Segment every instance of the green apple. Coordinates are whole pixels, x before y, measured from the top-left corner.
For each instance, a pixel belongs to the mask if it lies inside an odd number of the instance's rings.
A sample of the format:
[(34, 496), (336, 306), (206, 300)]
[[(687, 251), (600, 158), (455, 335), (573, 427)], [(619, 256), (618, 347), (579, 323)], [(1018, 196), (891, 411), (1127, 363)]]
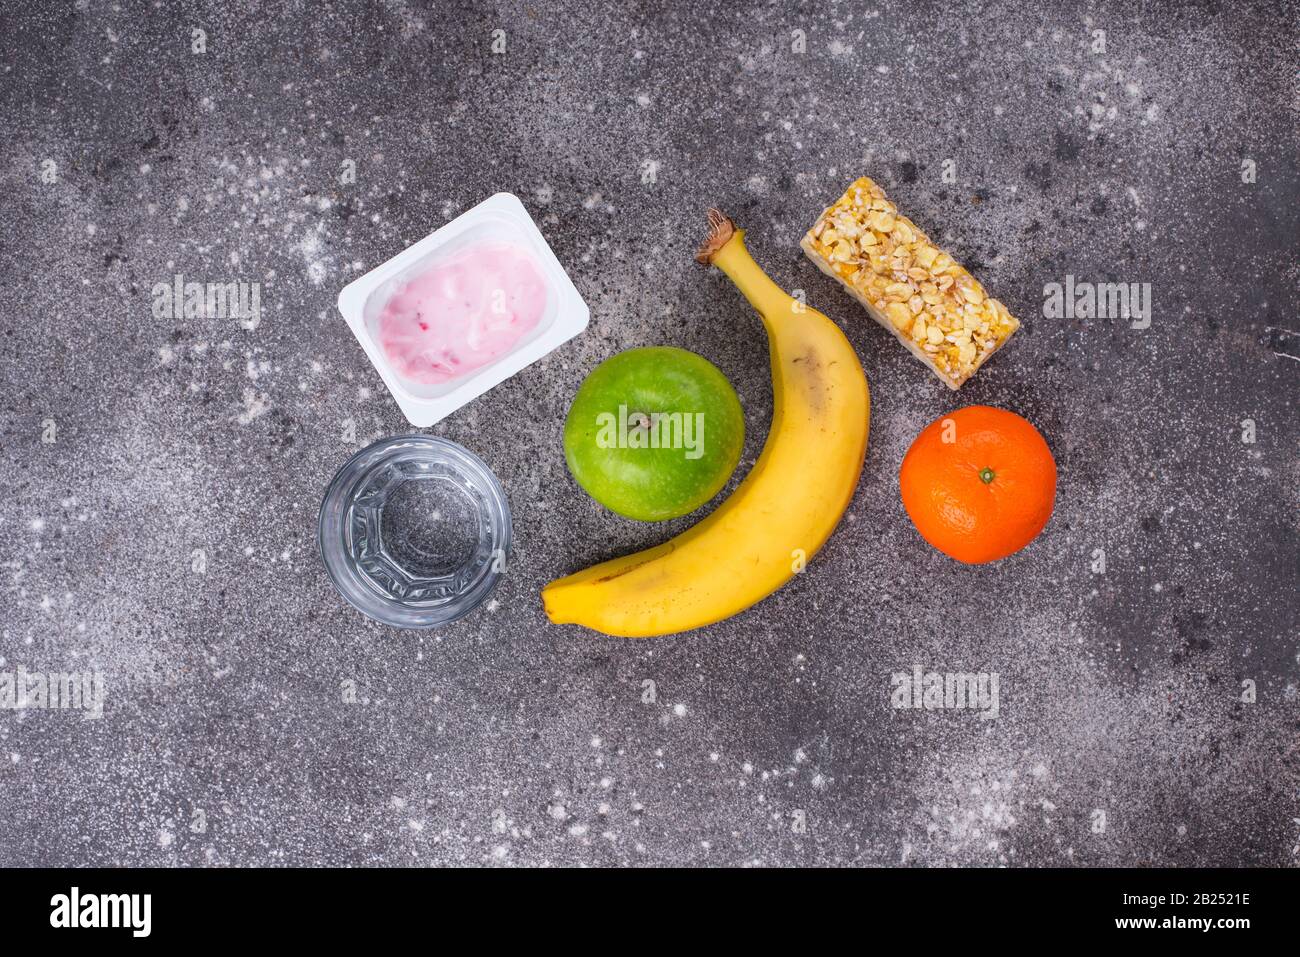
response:
[(577, 483), (598, 502), (620, 515), (643, 521), (658, 521), (686, 515), (717, 495), (738, 465), (744, 438), (743, 414), (735, 390), (720, 370), (703, 357), (680, 348), (659, 346), (630, 349), (611, 357), (593, 370), (577, 391), (563, 428), (566, 462)]

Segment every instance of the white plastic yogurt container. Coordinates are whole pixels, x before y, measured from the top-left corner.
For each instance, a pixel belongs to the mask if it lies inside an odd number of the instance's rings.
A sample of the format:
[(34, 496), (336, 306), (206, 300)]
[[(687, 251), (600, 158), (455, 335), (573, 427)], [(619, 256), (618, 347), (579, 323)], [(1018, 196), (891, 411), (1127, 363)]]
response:
[[(419, 427), (429, 427), (586, 329), (590, 311), (521, 201), (513, 193), (497, 193), (343, 288), (338, 299), (338, 308), (410, 424)], [(544, 301), (526, 310), (537, 321), (501, 352), (475, 368), (458, 375), (437, 370), (436, 360), (422, 361), (419, 330), (404, 339), (406, 354), (395, 351), (394, 322), (390, 303), (432, 270), (451, 269), (459, 259), (474, 256), (477, 249), (516, 247), (541, 276)], [(476, 342), (475, 330), (437, 329), (458, 342)], [(410, 371), (425, 365), (429, 371)], [(436, 345), (445, 340), (428, 340)]]

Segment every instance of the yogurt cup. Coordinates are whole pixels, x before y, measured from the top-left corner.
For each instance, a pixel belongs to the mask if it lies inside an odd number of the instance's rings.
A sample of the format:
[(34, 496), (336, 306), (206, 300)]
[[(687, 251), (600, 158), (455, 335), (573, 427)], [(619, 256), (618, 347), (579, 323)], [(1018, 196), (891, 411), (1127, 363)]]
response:
[[(520, 200), (514, 194), (497, 193), (346, 286), (339, 295), (338, 308), (408, 421), (416, 427), (429, 427), (586, 329), (589, 319), (589, 309)], [(545, 301), (538, 320), (507, 349), (478, 367), (444, 382), (423, 382), (403, 374), (381, 343), (380, 318), (392, 298), (423, 274), (472, 251), (477, 246), (504, 243), (521, 248), (542, 276)]]

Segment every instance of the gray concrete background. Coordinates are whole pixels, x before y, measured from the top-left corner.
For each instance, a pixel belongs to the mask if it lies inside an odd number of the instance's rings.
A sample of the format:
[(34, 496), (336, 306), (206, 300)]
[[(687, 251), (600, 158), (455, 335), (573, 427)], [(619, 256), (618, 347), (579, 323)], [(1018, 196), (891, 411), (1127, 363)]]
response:
[[(109, 695), (101, 721), (57, 711), (0, 711), (0, 864), (1295, 864), (1297, 852), (1297, 358), (1296, 4), (943, 4), (907, 1), (863, 4), (352, 3), (6, 4), (0, 23), (0, 178), (5, 236), (0, 248), (0, 519), (0, 670), (104, 670)], [(851, 512), (808, 572), (750, 612), (692, 635), (631, 643), (547, 624), (537, 594), (548, 579), (675, 533), (605, 514), (568, 479), (560, 447), (561, 419), (580, 380), (598, 361), (630, 345), (673, 344), (707, 355), (738, 387), (749, 429), (742, 475), (765, 437), (771, 399), (762, 329), (736, 291), (690, 258), (713, 202), (746, 226), (758, 261), (842, 324), (865, 364), (875, 405), (866, 468)], [(432, 429), (477, 451), (503, 479), (515, 513), (514, 562), (492, 608), (436, 633), (397, 633), (359, 618), (330, 589), (314, 545), (316, 508), (332, 472), (362, 443), (409, 429), (333, 306), (340, 287), (498, 189), (522, 197), (593, 310), (587, 333)], [(872, 175), (1025, 321), (1013, 344), (955, 396), (798, 254), (797, 239), (823, 207), (860, 173)], [(921, 542), (898, 503), (897, 466), (915, 433), (944, 411), (977, 401), (1019, 411), (1044, 431), (1061, 467), (1056, 514), (1029, 550), (991, 567), (961, 568)], [(890, 673), (913, 668), (999, 672), (1000, 717), (891, 710)], [(1152, 284), (1153, 324), (1042, 318), (1043, 286), (1066, 276)], [(255, 330), (228, 319), (155, 319), (149, 290), (179, 273), (199, 281), (259, 281), (264, 317)], [(192, 28), (206, 30), (206, 54), (192, 53)], [(343, 681), (358, 685), (361, 703), (342, 703)], [(337, 181), (346, 159), (356, 161), (356, 184)]]

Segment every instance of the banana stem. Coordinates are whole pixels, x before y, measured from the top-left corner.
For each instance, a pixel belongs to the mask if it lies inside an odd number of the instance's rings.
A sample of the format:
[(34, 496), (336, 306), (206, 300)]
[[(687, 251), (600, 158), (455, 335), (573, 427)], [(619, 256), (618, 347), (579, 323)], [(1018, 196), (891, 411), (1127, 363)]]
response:
[[(744, 231), (735, 227), (731, 220), (716, 210), (709, 210), (710, 236), (695, 258), (702, 263), (715, 265), (727, 275), (767, 323), (776, 319), (774, 312), (793, 313), (794, 300), (761, 269), (749, 253), (744, 242)], [(773, 304), (780, 304), (791, 308), (773, 310)]]

